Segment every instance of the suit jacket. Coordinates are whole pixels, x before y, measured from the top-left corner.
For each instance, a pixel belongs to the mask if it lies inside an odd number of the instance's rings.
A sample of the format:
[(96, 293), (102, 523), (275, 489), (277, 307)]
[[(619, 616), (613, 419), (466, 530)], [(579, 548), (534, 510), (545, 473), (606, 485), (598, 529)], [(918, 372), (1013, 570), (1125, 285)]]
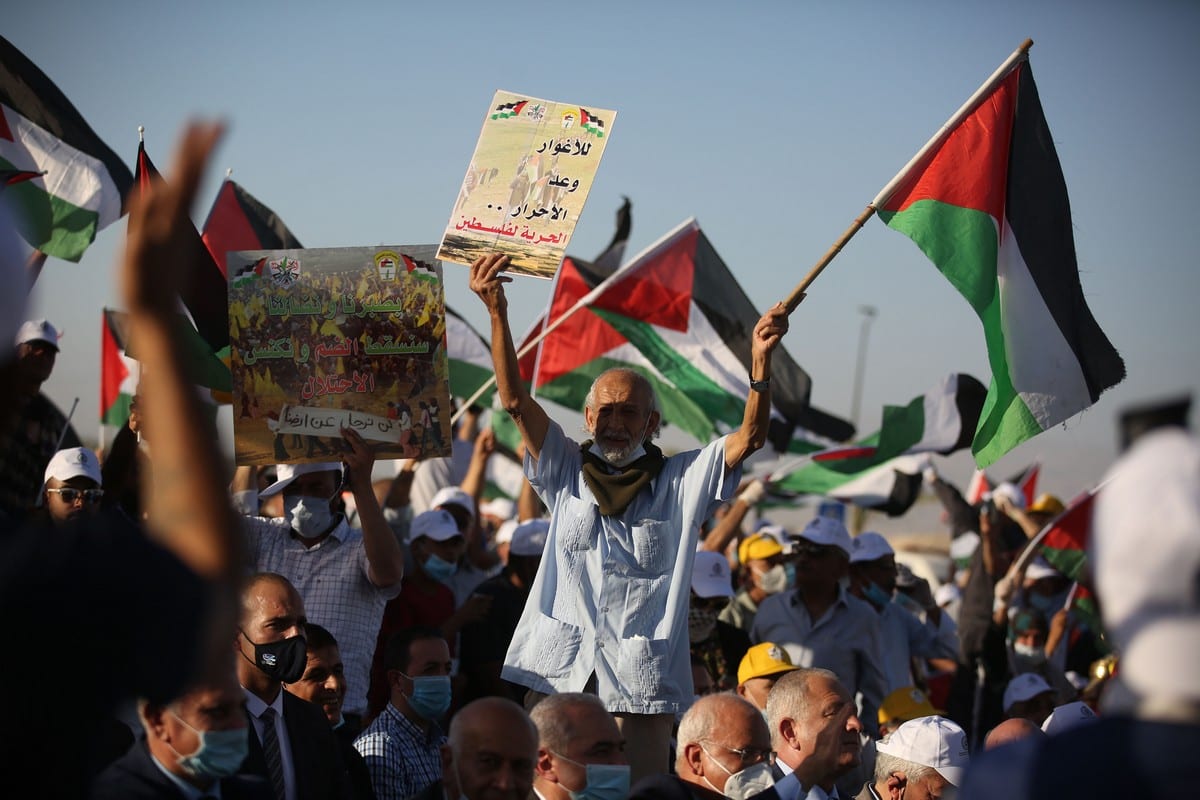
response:
[[(98, 775), (92, 784), (89, 797), (93, 800), (183, 800), (184, 795), (179, 789), (155, 764), (144, 739), (139, 739), (126, 753)], [(267, 781), (253, 776), (236, 775), (220, 781), (221, 796), (225, 800), (274, 800), (272, 789)]]
[(632, 788), (627, 800), (706, 800), (707, 796), (692, 790), (692, 785), (682, 780), (675, 775), (663, 774), (654, 774), (639, 781)]
[[(352, 793), (350, 782), (332, 727), (320, 707), (283, 690), (283, 715), (291, 747), (297, 795), (301, 800), (350, 800)], [(248, 724), (250, 724), (250, 751), (238, 774), (256, 775), (269, 781), (263, 748), (247, 712)]]

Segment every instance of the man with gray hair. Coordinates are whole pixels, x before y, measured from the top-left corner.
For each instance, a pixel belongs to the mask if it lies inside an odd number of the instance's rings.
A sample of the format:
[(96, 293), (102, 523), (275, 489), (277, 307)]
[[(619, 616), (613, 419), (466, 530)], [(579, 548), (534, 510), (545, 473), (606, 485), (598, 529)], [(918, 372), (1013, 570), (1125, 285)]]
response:
[(881, 800), (903, 796), (915, 798), (940, 798), (948, 787), (960, 787), (968, 761), (967, 735), (960, 726), (942, 716), (927, 716), (908, 721), (876, 745), (876, 758), (873, 783), (866, 783), (854, 800)]
[(596, 695), (584, 693), (563, 693), (550, 695), (534, 706), (530, 715), (538, 731), (538, 750), (533, 787), (536, 796), (542, 800), (571, 800), (575, 797), (586, 797), (595, 800), (624, 800), (630, 789), (630, 771), (624, 752), (624, 742), (614, 718)]
[(676, 737), (675, 775), (660, 774), (638, 781), (628, 800), (718, 800), (724, 797), (740, 800), (759, 794), (773, 783), (772, 766), (775, 756), (771, 748), (769, 735), (760, 711), (733, 693), (725, 692), (702, 697), (691, 706), (681, 719)]
[(509, 265), (508, 256), (494, 254), (479, 258), (471, 267), (470, 286), (488, 308), (499, 401), (520, 430), (525, 447), (524, 474), (552, 513), (546, 555), (531, 588), (530, 597), (508, 651), (501, 677), (541, 694), (594, 688), (618, 723), (629, 745), (632, 779), (667, 770), (673, 719), (692, 699), (691, 665), (686, 646), (690, 582), (700, 525), (737, 490), (743, 461), (765, 444), (769, 422), (771, 358), (787, 328), (787, 310), (779, 303), (759, 319), (750, 335), (751, 364), (742, 427), (702, 448), (666, 457), (651, 441), (661, 422), (650, 381), (628, 368), (606, 371), (595, 380), (583, 412), (590, 440), (580, 444), (570, 441), (522, 382), (508, 321), (503, 272)]
[(776, 753), (777, 780), (775, 786), (758, 796), (764, 800), (824, 800), (840, 797), (834, 783), (859, 765), (861, 757), (860, 735), (864, 729), (857, 716), (853, 697), (832, 671), (815, 668), (801, 668), (783, 675), (771, 690), (767, 703), (767, 719)]

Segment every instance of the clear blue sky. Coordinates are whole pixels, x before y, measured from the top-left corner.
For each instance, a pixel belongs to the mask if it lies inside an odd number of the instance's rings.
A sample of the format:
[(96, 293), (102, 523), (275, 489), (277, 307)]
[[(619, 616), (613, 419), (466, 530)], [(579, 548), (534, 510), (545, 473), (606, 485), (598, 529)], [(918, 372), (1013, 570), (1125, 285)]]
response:
[[(231, 124), (194, 214), (202, 222), (225, 170), (278, 213), (307, 247), (436, 242), (447, 220), (489, 100), (496, 89), (618, 110), (611, 140), (570, 252), (592, 258), (608, 241), (621, 194), (633, 199), (632, 254), (693, 215), (760, 309), (784, 297), (890, 177), (1026, 36), (1035, 39), (1031, 60), (1070, 190), (1083, 286), (1095, 316), (1127, 362), (1129, 377), (1089, 411), (1011, 452), (993, 471), (1002, 476), (1040, 457), (1046, 487), (1069, 496), (1098, 478), (1116, 453), (1116, 415), (1129, 405), (1200, 391), (1200, 274), (1192, 240), (1194, 191), (1200, 184), (1200, 5), (1193, 2), (826, 3), (760, 2), (459, 3), (135, 2), (88, 4), (42, 0), (8, 9), (3, 32), (60, 86), (107, 142), (133, 165), (139, 124), (146, 126), (148, 151), (164, 169), (180, 126), (191, 116), (221, 116)], [(870, 334), (861, 430), (877, 427), (882, 404), (907, 402), (952, 370), (988, 379), (982, 333), (976, 317), (909, 240), (873, 219), (822, 275), (795, 316), (784, 346), (813, 376), (815, 405), (848, 416), (862, 304), (880, 310)], [(110, 274), (125, 228), (123, 220), (104, 231), (79, 265), (51, 260), (36, 288), (33, 313), (48, 317), (65, 331), (57, 370), (46, 388), (64, 410), (80, 396), (76, 425), (86, 437), (96, 430), (101, 306), (118, 304)], [(550, 283), (523, 278), (510, 288), (513, 328), (521, 332), (546, 302)], [(446, 265), (447, 301), (485, 331), (480, 303), (467, 289), (466, 268)], [(950, 478), (966, 482), (970, 460), (958, 455), (943, 465)]]

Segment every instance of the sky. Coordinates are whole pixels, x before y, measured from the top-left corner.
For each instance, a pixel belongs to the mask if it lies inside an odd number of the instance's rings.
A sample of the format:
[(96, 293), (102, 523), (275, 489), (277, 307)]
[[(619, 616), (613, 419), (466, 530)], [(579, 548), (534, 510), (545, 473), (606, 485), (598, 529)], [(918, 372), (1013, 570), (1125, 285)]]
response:
[[(610, 238), (622, 195), (632, 199), (631, 256), (689, 217), (694, 216), (757, 307), (764, 310), (785, 297), (882, 187), (1025, 38), (1034, 39), (1030, 60), (1069, 189), (1082, 286), (1093, 314), (1125, 360), (1129, 376), (1088, 411), (1018, 447), (988, 471), (999, 478), (1040, 460), (1043, 488), (1068, 498), (1098, 481), (1118, 453), (1118, 416), (1123, 410), (1200, 391), (1200, 273), (1191, 236), (1195, 186), (1200, 186), (1200, 5), (1193, 2), (880, 2), (828, 3), (617, 0), (597, 6), (521, 2), (489, 3), (130, 2), (99, 4), (43, 0), (6, 11), (3, 34), (56, 82), (100, 135), (132, 167), (142, 124), (150, 157), (167, 169), (176, 137), (189, 118), (221, 118), (230, 125), (192, 214), (202, 224), (227, 167), (240, 184), (277, 212), (306, 247), (436, 243), (447, 221), (490, 100), (497, 89), (618, 111), (603, 160), (568, 253), (587, 259), (599, 254)], [(884, 404), (905, 404), (952, 371), (989, 378), (981, 323), (909, 239), (872, 219), (813, 284), (782, 345), (812, 376), (814, 406), (849, 418), (864, 306), (878, 310), (868, 330), (859, 430), (876, 430)], [(123, 220), (103, 231), (78, 265), (50, 259), (35, 287), (29, 316), (46, 316), (64, 332), (57, 369), (43, 389), (66, 411), (77, 396), (76, 428), (87, 438), (97, 431), (100, 309), (121, 305), (112, 275), (126, 228)], [(511, 325), (520, 334), (548, 302), (550, 282), (520, 277), (509, 288)], [(486, 317), (461, 265), (445, 264), (446, 302), (486, 333)], [(963, 486), (972, 472), (969, 453), (937, 461), (945, 477)]]

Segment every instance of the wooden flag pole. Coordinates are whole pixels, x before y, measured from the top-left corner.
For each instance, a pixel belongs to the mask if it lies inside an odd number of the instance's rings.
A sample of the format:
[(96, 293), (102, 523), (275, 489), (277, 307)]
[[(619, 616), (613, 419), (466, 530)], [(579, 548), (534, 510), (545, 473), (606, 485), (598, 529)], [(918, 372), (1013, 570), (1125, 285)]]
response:
[(877, 195), (860, 215), (812, 268), (784, 302), (788, 314), (792, 313), (802, 300), (808, 287), (874, 213), (889, 200), (899, 186), (916, 168), (924, 163), (927, 155), (941, 145), (950, 134), (978, 105), (981, 99), (994, 90), (1019, 62), (1026, 60), (1033, 41), (1027, 38), (993, 73), (881, 191)]

